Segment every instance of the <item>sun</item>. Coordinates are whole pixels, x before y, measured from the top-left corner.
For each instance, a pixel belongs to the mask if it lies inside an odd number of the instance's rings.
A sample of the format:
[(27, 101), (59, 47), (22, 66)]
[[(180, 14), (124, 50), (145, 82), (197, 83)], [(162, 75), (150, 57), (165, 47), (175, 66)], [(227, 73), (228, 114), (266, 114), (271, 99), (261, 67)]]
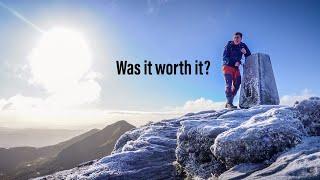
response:
[(89, 70), (91, 66), (92, 62), (92, 56), (89, 48), (85, 38), (81, 33), (73, 29), (66, 28), (62, 27), (55, 27), (44, 33), (34, 49), (33, 49), (29, 58), (31, 71), (33, 77), (33, 81), (42, 84), (49, 91), (59, 91), (65, 88), (69, 87), (73, 84), (77, 84)]

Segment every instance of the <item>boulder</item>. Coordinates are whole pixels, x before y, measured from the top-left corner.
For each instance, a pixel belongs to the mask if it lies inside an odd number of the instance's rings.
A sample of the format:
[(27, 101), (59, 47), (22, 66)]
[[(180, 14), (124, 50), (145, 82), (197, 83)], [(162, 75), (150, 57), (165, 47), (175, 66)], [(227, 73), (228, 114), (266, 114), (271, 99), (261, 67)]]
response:
[(177, 140), (178, 145), (176, 151), (176, 156), (177, 162), (181, 169), (188, 177), (192, 177), (209, 178), (213, 174), (220, 174), (225, 170), (225, 166), (214, 157), (210, 150), (210, 146), (214, 143), (215, 136), (228, 129), (222, 125), (224, 123), (220, 120), (215, 121), (205, 120), (191, 120), (182, 122), (182, 126), (179, 130)]
[(265, 112), (277, 106), (260, 106), (254, 108), (229, 111), (224, 110), (218, 112), (205, 115), (205, 114), (195, 116), (191, 119), (185, 120), (180, 122), (181, 126), (179, 129), (177, 136), (177, 147), (176, 152), (177, 162), (181, 170), (189, 177), (194, 177), (206, 179), (212, 176), (219, 176), (222, 172), (226, 170), (226, 166), (211, 153), (210, 148), (214, 143), (216, 137), (221, 133), (230, 129), (239, 126), (243, 122), (247, 120), (251, 117), (255, 115), (260, 113)]
[(243, 179), (256, 171), (263, 169), (265, 166), (264, 164), (260, 163), (244, 163), (237, 165), (226, 171), (217, 178), (220, 180), (234, 180)]
[(280, 108), (275, 108), (261, 114), (254, 116), (236, 128), (233, 128), (218, 135), (211, 149), (215, 157), (225, 162), (226, 166), (230, 168), (237, 164), (250, 162), (255, 163), (271, 159), (276, 154), (296, 145), (301, 142), (302, 137), (305, 133), (302, 123), (298, 119), (294, 118), (294, 112), (289, 108), (284, 107)]
[(244, 179), (260, 179), (264, 180), (277, 179), (320, 179), (320, 136), (317, 137), (307, 137), (303, 139), (302, 143), (291, 149), (289, 151), (282, 154), (269, 166), (261, 170), (257, 171), (253, 173), (249, 176)]
[(223, 165), (216, 160), (210, 151), (210, 145), (213, 144), (214, 137), (218, 135), (221, 132), (225, 130), (225, 127), (218, 127), (209, 126), (214, 124), (215, 122), (216, 126), (220, 122), (213, 121), (218, 117), (228, 112), (228, 110), (225, 110), (217, 112), (211, 112), (205, 111), (198, 113), (187, 114), (185, 119), (180, 122), (181, 126), (178, 131), (177, 136), (176, 161), (176, 165), (179, 170), (181, 175), (189, 177), (194, 177), (207, 178), (216, 173), (218, 174), (222, 173), (225, 169)]
[(241, 88), (240, 93), (239, 107), (244, 108), (249, 108), (258, 105), (278, 105), (280, 101), (279, 102), (279, 97), (275, 80), (271, 63), (270, 58), (267, 54), (257, 53), (250, 56), (246, 58), (243, 68), (243, 75)]
[(268, 165), (260, 163), (246, 163), (237, 165), (233, 167), (219, 176), (219, 180), (242, 179), (247, 180), (262, 179), (260, 180), (281, 179), (320, 179), (320, 136), (314, 137), (305, 137), (302, 139), (302, 143), (291, 149), (279, 155), (275, 160), (275, 161)]
[(294, 107), (298, 112), (297, 115), (298, 119), (300, 119), (304, 126), (308, 134), (314, 136), (320, 136), (320, 98), (318, 97), (312, 97), (310, 98), (296, 103)]

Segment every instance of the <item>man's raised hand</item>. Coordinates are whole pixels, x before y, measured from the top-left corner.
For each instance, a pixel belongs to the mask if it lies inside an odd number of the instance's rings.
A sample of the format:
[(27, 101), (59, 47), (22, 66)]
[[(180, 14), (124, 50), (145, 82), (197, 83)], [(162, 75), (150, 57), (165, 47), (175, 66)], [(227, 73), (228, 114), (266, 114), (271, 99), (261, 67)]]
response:
[(243, 54), (246, 54), (247, 52), (245, 48), (242, 48), (241, 51)]

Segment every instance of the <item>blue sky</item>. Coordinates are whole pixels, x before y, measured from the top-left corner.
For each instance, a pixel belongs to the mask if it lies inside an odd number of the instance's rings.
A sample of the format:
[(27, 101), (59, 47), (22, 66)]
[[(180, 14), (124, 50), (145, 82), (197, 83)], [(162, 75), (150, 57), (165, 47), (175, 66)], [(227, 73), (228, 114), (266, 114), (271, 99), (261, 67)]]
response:
[[(4, 4), (17, 12), (33, 24), (45, 31), (55, 27), (61, 27), (74, 29), (84, 34), (93, 55), (91, 71), (99, 73), (99, 77), (95, 81), (100, 88), (96, 102), (90, 104), (90, 108), (107, 109), (118, 109), (132, 111), (158, 111), (166, 108), (184, 106), (186, 102), (196, 100), (203, 96), (206, 103), (219, 102), (224, 101), (224, 82), (221, 70), (222, 53), (225, 44), (236, 30), (244, 34), (244, 41), (252, 52), (260, 52), (270, 54), (280, 97), (301, 96), (305, 94), (320, 95), (318, 79), (320, 63), (318, 52), (320, 52), (320, 22), (319, 1), (286, 0), (276, 1), (219, 1), (145, 0), (131, 1), (127, 0), (107, 1), (2, 1)], [(26, 97), (45, 99), (48, 95), (48, 90), (40, 84), (30, 84), (31, 75), (28, 69), (28, 56), (37, 43), (42, 34), (33, 27), (3, 7), (0, 7), (0, 66), (0, 99), (6, 102), (17, 94)], [(211, 60), (210, 72), (209, 76), (117, 76), (115, 60), (126, 60), (133, 63), (142, 63), (146, 58), (154, 63), (177, 63), (181, 60), (187, 59), (191, 62), (195, 60)]]

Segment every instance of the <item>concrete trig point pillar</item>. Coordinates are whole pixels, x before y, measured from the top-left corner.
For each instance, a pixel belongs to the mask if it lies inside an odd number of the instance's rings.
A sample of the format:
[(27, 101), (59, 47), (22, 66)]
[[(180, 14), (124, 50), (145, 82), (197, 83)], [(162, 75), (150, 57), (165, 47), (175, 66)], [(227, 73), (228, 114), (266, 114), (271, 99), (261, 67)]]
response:
[(275, 80), (270, 59), (269, 55), (261, 53), (256, 53), (258, 54), (253, 54), (246, 59), (243, 68), (243, 75), (240, 95), (239, 106), (242, 108), (249, 108), (258, 105), (279, 105), (279, 97)]

